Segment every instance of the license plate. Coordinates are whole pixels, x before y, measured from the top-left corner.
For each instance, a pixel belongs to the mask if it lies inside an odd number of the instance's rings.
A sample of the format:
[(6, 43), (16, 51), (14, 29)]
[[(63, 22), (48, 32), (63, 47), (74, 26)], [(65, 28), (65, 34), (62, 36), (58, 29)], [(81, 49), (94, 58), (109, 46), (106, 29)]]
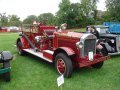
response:
[(88, 55), (90, 61), (93, 61), (93, 52), (89, 52)]

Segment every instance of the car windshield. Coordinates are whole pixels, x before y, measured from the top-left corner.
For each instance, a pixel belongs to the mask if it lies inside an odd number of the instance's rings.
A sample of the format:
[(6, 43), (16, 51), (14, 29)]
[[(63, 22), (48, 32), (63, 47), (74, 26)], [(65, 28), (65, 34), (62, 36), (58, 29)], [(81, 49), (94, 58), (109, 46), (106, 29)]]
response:
[(106, 31), (110, 28), (106, 27), (96, 27), (96, 30), (100, 33), (106, 33)]

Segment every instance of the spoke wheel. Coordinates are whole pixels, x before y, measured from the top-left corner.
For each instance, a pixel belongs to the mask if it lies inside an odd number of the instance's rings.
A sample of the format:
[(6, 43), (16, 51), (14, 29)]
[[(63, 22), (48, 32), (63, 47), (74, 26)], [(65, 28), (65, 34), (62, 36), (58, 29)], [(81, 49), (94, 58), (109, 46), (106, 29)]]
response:
[(71, 77), (73, 69), (73, 66), (71, 60), (66, 54), (61, 53), (57, 54), (57, 55), (55, 59), (55, 67), (58, 73), (61, 75), (63, 74), (64, 76), (68, 78)]
[(58, 59), (57, 62), (57, 69), (60, 74), (61, 74), (65, 73), (66, 69), (65, 63), (62, 59)]

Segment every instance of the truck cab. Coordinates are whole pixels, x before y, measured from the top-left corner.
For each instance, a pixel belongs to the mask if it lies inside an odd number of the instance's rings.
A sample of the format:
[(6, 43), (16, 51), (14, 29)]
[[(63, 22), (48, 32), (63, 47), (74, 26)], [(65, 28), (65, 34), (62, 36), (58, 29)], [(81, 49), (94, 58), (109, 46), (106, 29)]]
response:
[[(116, 25), (114, 24), (116, 23), (112, 24), (112, 26), (110, 26), (110, 23), (104, 23), (104, 25), (94, 25), (94, 26), (99, 33), (99, 38), (100, 36), (99, 40), (100, 40), (102, 45), (105, 47), (108, 52), (109, 55), (113, 55), (120, 54), (120, 34), (118, 33), (119, 31), (115, 29), (114, 30), (113, 27), (114, 25), (114, 29)], [(86, 30), (88, 33), (88, 28), (91, 26), (87, 26)]]

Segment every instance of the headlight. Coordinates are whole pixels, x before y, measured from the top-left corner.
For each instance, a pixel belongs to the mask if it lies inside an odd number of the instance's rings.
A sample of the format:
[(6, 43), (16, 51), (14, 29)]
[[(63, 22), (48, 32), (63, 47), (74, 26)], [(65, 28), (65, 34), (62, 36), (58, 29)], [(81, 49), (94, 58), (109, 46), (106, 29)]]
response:
[(77, 48), (80, 48), (78, 49), (83, 48), (83, 43), (81, 42), (77, 42), (76, 44)]

